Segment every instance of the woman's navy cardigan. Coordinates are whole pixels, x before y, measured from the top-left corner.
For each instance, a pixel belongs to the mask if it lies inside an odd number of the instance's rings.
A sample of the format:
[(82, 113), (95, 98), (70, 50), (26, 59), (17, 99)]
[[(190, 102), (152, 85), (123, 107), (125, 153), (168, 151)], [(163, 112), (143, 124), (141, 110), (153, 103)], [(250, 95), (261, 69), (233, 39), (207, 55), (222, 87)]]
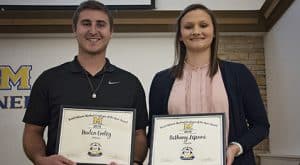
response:
[[(234, 165), (251, 165), (255, 164), (254, 154), (253, 153), (252, 148), (268, 136), (270, 126), (262, 99), (260, 95), (258, 87), (254, 77), (244, 64), (242, 64), (224, 61), (220, 61), (220, 67), (221, 73), (227, 93), (229, 105), (229, 132), (228, 143), (233, 142), (237, 142), (241, 144), (243, 148), (243, 154), (235, 158)], [(171, 72), (171, 69), (167, 69), (157, 73), (153, 79), (150, 90), (149, 101), (149, 111), (150, 121), (148, 137), (148, 142), (151, 142), (152, 120), (153, 115), (164, 115), (168, 114), (168, 101), (171, 89), (175, 79)]]

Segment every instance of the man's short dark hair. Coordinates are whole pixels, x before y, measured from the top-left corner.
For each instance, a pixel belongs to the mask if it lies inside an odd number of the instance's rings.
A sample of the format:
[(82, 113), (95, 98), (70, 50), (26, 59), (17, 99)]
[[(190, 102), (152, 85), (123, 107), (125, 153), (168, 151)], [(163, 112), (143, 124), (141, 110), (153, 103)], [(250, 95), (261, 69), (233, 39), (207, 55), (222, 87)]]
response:
[(76, 10), (73, 15), (72, 24), (73, 30), (75, 30), (77, 29), (77, 25), (80, 13), (84, 10), (89, 9), (94, 10), (98, 10), (103, 12), (107, 15), (109, 19), (110, 28), (111, 32), (113, 28), (113, 18), (108, 8), (102, 3), (98, 1), (94, 0), (86, 0), (80, 4)]

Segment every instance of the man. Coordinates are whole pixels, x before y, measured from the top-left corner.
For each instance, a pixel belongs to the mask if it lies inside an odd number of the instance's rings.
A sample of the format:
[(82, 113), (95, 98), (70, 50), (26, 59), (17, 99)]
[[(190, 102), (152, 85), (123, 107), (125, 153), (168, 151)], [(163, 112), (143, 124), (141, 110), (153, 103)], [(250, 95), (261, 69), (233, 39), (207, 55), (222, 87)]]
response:
[[(62, 105), (88, 106), (134, 108), (136, 109), (136, 123), (134, 155), (134, 164), (141, 164), (145, 158), (147, 153), (147, 149), (145, 129), (148, 123), (148, 117), (146, 107), (144, 91), (140, 82), (134, 75), (111, 64), (106, 58), (106, 48), (112, 36), (113, 26), (113, 19), (108, 10), (102, 3), (92, 0), (82, 2), (75, 12), (73, 18), (73, 30), (78, 43), (78, 54), (72, 61), (50, 69), (41, 74), (34, 84), (31, 92), (29, 104), (23, 120), (25, 123), (23, 138), (23, 144), (24, 150), (29, 159), (35, 164), (44, 165), (75, 164), (74, 162), (60, 155), (55, 154), (56, 141), (60, 107)], [(48, 138), (47, 145), (43, 139), (43, 134), (46, 126), (48, 126)]]

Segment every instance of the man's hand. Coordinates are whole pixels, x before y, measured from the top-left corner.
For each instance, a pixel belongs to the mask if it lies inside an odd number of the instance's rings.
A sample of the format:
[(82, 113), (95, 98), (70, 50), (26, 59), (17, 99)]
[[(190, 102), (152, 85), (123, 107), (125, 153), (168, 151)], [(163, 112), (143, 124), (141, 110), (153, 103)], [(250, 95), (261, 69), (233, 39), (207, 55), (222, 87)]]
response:
[(68, 159), (63, 156), (59, 155), (53, 155), (49, 156), (45, 156), (37, 157), (34, 163), (36, 165), (76, 165), (76, 163)]

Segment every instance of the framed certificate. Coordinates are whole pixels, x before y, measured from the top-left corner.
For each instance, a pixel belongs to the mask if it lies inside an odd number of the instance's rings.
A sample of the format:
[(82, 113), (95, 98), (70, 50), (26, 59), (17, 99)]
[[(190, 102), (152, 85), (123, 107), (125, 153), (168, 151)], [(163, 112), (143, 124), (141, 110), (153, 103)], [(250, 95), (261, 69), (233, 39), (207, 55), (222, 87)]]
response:
[(128, 165), (133, 163), (133, 151), (135, 123), (135, 109), (113, 108), (98, 108), (66, 106), (62, 106), (61, 109), (56, 149), (57, 153), (66, 157), (80, 164), (91, 164), (98, 165), (107, 164), (113, 161), (121, 165)]
[(154, 116), (153, 119), (152, 135), (150, 153), (150, 165), (221, 165), (225, 165), (225, 152), (224, 121), (224, 113), (215, 113), (211, 114), (204, 114), (182, 115), (172, 115)]

